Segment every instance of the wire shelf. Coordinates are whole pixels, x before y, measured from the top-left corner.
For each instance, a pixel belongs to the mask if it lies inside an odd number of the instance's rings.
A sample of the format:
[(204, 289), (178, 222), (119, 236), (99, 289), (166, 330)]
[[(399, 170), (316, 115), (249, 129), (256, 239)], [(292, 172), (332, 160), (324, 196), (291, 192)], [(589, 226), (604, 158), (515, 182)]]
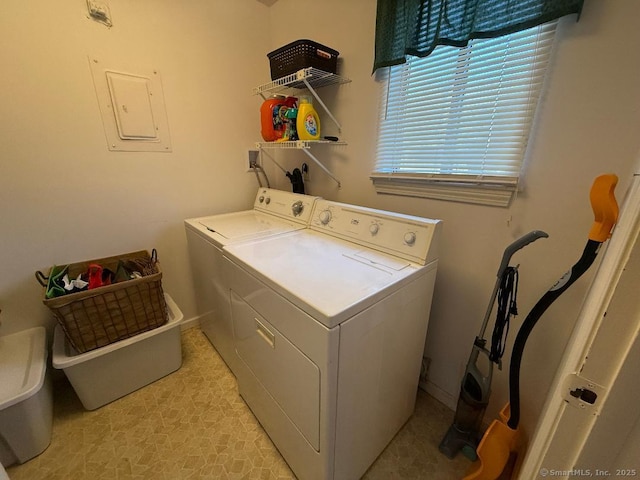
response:
[(313, 145), (323, 144), (332, 145), (347, 145), (347, 143), (343, 141), (317, 140), (296, 140), (298, 141), (266, 142), (256, 142), (256, 147), (259, 149), (309, 149)]
[[(265, 93), (281, 92), (287, 89), (307, 89), (314, 97), (318, 104), (341, 131), (340, 124), (317, 94), (315, 90), (319, 88), (331, 85), (338, 85), (351, 82), (351, 80), (341, 76), (312, 67), (308, 67), (286, 76), (254, 88), (254, 94), (259, 95), (266, 99)], [(285, 149), (302, 151), (312, 160), (328, 175), (341, 187), (341, 182), (311, 153), (311, 147), (317, 145), (346, 145), (345, 141), (336, 141), (324, 140), (305, 140), (274, 142), (256, 142), (256, 147), (261, 151), (266, 150)], [(272, 157), (268, 155), (277, 166), (284, 170)]]
[(309, 84), (314, 89), (321, 88), (326, 86), (343, 84), (351, 82), (351, 80), (342, 76), (328, 72), (323, 71), (312, 67), (308, 67), (286, 76), (264, 84), (254, 88), (254, 94), (259, 95), (268, 92), (272, 92), (281, 91), (288, 88), (301, 89), (308, 88)]

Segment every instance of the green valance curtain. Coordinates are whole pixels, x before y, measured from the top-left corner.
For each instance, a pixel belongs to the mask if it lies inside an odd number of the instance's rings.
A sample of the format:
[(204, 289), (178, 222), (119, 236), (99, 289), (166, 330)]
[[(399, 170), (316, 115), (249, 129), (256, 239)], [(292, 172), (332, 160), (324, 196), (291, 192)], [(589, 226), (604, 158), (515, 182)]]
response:
[(405, 63), (405, 55), (424, 57), (430, 54), (438, 45), (465, 46), (471, 38), (491, 38), (527, 29), (569, 14), (580, 13), (584, 0), (378, 0), (377, 7), (374, 71), (381, 67)]

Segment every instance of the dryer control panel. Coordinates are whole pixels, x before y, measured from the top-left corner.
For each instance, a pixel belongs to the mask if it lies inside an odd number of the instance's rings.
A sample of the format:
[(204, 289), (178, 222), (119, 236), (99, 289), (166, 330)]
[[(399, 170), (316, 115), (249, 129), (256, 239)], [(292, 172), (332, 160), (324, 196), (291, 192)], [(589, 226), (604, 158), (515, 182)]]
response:
[(310, 227), (315, 230), (424, 265), (438, 258), (438, 249), (439, 237), (442, 221), (381, 210), (318, 199), (315, 203), (311, 217)]
[(254, 203), (254, 209), (258, 210), (289, 219), (295, 220), (302, 223), (308, 224), (311, 217), (313, 205), (318, 197), (267, 188), (259, 188)]

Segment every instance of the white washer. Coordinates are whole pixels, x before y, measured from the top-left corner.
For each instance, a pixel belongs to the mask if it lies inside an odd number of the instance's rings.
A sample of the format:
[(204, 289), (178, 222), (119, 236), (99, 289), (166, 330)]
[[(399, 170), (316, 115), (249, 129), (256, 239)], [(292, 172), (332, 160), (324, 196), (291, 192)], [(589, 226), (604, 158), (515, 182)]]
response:
[(299, 479), (356, 479), (361, 477), (414, 411), (422, 357), (437, 266), (437, 246), (442, 222), (321, 200), (316, 200), (309, 228), (270, 238), (225, 247), (224, 271), (230, 286), (232, 319), (237, 352), (240, 359), (237, 376), (239, 391)]
[(253, 209), (249, 210), (185, 220), (185, 227), (198, 307), (201, 314), (200, 327), (231, 370), (235, 375), (237, 359), (233, 342), (233, 332), (229, 310), (228, 284), (221, 272), (223, 246), (246, 241), (278, 235), (307, 227), (316, 197), (260, 187), (256, 195)]

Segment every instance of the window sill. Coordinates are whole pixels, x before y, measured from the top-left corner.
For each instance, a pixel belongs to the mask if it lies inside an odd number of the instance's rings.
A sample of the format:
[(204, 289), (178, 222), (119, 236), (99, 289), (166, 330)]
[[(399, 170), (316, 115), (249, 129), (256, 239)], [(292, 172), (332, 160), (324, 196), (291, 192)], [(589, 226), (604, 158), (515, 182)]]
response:
[(494, 177), (488, 178), (484, 177), (468, 176), (409, 174), (394, 174), (372, 173), (370, 177), (373, 183), (377, 193), (426, 198), (507, 208), (510, 204), (518, 185), (518, 179), (513, 177)]

